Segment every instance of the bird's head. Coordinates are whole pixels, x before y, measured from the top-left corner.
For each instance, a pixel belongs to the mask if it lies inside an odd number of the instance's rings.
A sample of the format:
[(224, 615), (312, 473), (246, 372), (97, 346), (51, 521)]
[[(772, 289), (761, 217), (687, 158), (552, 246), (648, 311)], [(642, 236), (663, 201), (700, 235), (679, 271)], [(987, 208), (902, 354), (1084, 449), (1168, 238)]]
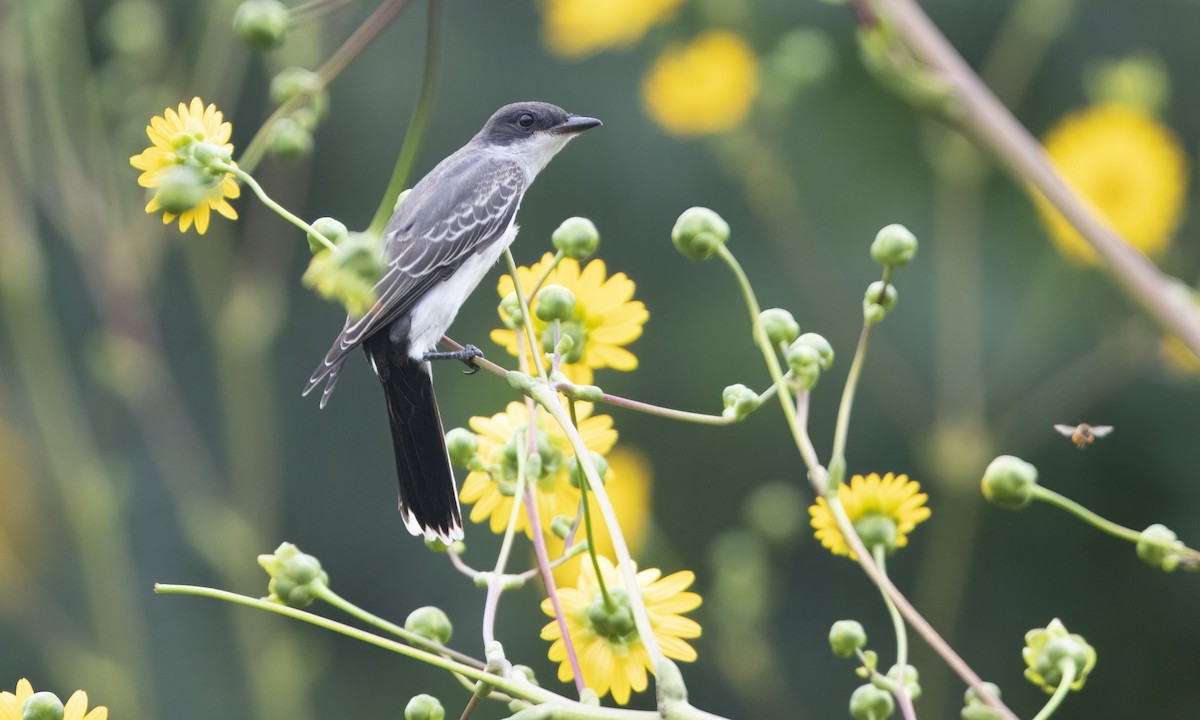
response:
[(496, 111), (476, 136), (475, 141), (497, 151), (513, 154), (522, 160), (534, 175), (541, 170), (558, 151), (570, 140), (583, 131), (601, 125), (601, 121), (594, 118), (574, 115), (553, 104), (533, 101), (509, 104)]

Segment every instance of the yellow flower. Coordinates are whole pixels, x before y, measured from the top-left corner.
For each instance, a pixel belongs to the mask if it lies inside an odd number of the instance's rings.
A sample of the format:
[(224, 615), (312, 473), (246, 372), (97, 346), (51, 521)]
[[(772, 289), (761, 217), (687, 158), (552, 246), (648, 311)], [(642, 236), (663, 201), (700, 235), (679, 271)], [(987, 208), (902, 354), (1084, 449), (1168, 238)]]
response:
[[(573, 292), (576, 299), (574, 320), (562, 323), (562, 331), (572, 336), (576, 343), (564, 359), (562, 370), (571, 381), (580, 384), (592, 384), (594, 369), (607, 367), (627, 371), (637, 368), (637, 358), (622, 347), (638, 338), (649, 315), (643, 303), (632, 299), (636, 286), (623, 272), (606, 278), (606, 266), (601, 259), (592, 260), (581, 270), (578, 261), (566, 257), (548, 276), (544, 285), (558, 284)], [(528, 344), (524, 342), (524, 336), (511, 329), (495, 329), (489, 337), (515, 357), (520, 343), (528, 356)], [(523, 289), (528, 293), (547, 266), (553, 262), (553, 255), (548, 253), (530, 268), (518, 267), (517, 271)], [(536, 317), (536, 296), (531, 306), (534, 332), (553, 350), (553, 342), (548, 323)], [(498, 293), (502, 299), (515, 291), (511, 276), (505, 275), (499, 280)], [(549, 354), (544, 359), (549, 369)]]
[[(631, 691), (643, 691), (647, 685), (647, 669), (654, 671), (633, 621), (629, 597), (624, 577), (606, 557), (600, 557), (598, 562), (604, 583), (616, 607), (611, 610), (607, 609), (591, 562), (584, 563), (576, 588), (559, 589), (559, 594), (569, 633), (576, 651), (585, 684), (602, 697), (611, 691), (614, 700), (621, 705), (628, 703)], [(648, 569), (637, 573), (637, 589), (644, 601), (654, 634), (663, 653), (670, 658), (688, 662), (696, 660), (696, 651), (684, 640), (701, 636), (701, 625), (681, 615), (701, 605), (701, 596), (685, 590), (694, 582), (694, 572), (683, 571), (664, 577), (659, 569)], [(559, 626), (555, 619), (542, 629), (541, 638), (552, 641), (548, 654), (549, 660), (560, 663), (558, 677), (563, 683), (574, 679)], [(550, 599), (542, 602), (542, 610), (553, 618), (554, 612)]]
[(560, 0), (541, 0), (543, 38), (550, 50), (560, 56), (579, 59), (613, 47), (628, 47), (639, 41), (650, 27), (670, 17), (683, 0)]
[(688, 45), (669, 49), (661, 55), (644, 79), (642, 87), (643, 102), (650, 117), (671, 134), (682, 136), (697, 136), (725, 131), (739, 124), (747, 114), (758, 89), (758, 68), (753, 50), (740, 36), (724, 31), (709, 31)]
[[(1188, 162), (1178, 141), (1170, 130), (1152, 118), (1132, 108), (1114, 104), (1107, 104), (1086, 109), (1064, 117), (1044, 138), (1045, 150), (1068, 184), (1093, 205), (1115, 230), (1137, 249), (1150, 256), (1160, 255), (1167, 247), (1182, 218), (1188, 178)], [(1098, 264), (1096, 254), (1044, 197), (1035, 194), (1035, 202), (1050, 233), (1062, 252), (1070, 258), (1090, 264)]]
[[(604, 485), (618, 519), (623, 535), (631, 553), (636, 554), (642, 546), (650, 526), (652, 475), (648, 460), (641, 452), (619, 447), (606, 457), (609, 469)], [(603, 520), (596, 500), (589, 494), (588, 501), (593, 524), (596, 553), (611, 559), (615, 558), (611, 537)], [(591, 564), (586, 552), (554, 568), (555, 585), (569, 587), (576, 586), (583, 564)], [(559, 538), (552, 535), (547, 537), (547, 547), (551, 558), (560, 557), (564, 542)], [(577, 543), (586, 538), (582, 521), (574, 539)], [(574, 518), (574, 512), (568, 514)]]
[[(854, 475), (848, 484), (844, 483), (838, 487), (838, 497), (848, 517), (868, 547), (872, 546), (872, 539), (887, 543), (891, 547), (904, 547), (907, 543), (907, 534), (930, 516), (930, 509), (924, 505), (928, 496), (920, 492), (919, 483), (908, 480), (907, 476), (888, 473), (882, 477), (872, 472), (869, 476)], [(818, 497), (815, 504), (810, 507), (811, 522), (818, 540), (835, 555), (847, 555), (852, 559), (858, 558), (849, 548), (824, 498)]]
[[(15, 695), (6, 691), (0, 693), (0, 720), (21, 720), (24, 703), (34, 694), (31, 684), (28, 680), (23, 678), (17, 682)], [(87, 694), (82, 690), (77, 690), (70, 698), (65, 705), (62, 720), (107, 720), (108, 714), (107, 708), (102, 706), (96, 707), (87, 713)]]
[[(223, 122), (223, 114), (212, 104), (205, 106), (198, 96), (188, 105), (180, 103), (177, 110), (166, 108), (162, 116), (154, 116), (146, 130), (152, 145), (130, 159), (130, 164), (143, 172), (137, 180), (142, 187), (158, 189), (145, 208), (148, 214), (163, 210), (163, 222), (169, 224), (178, 217), (180, 230), (185, 233), (193, 223), (200, 234), (205, 233), (209, 225), (210, 211), (214, 210), (229, 219), (237, 219), (237, 213), (225, 198), (239, 198), (240, 190), (232, 175), (213, 169), (209, 163), (214, 159), (234, 164), (226, 159), (232, 154), (233, 146), (229, 141), (232, 131), (230, 122)], [(170, 209), (179, 212), (165, 211), (161, 196), (163, 186), (169, 182), (172, 170), (178, 166), (195, 170), (199, 186), (195, 195), (188, 201), (175, 200)], [(179, 202), (192, 207), (184, 209), (174, 204)]]
[[(529, 419), (526, 404), (512, 401), (504, 412), (488, 417), (477, 416), (470, 419), (470, 426), (478, 435), (477, 457), (483, 461), (485, 469), (471, 472), (465, 480), (460, 496), (463, 502), (473, 504), (469, 518), (477, 524), (489, 519), (492, 532), (503, 533), (511, 515), (517, 477), (517, 456), (526, 450), (525, 430)], [(546, 534), (554, 517), (560, 515), (574, 516), (578, 510), (581, 492), (567, 480), (567, 461), (575, 454), (569, 441), (549, 414), (537, 408), (538, 454), (541, 459), (541, 473), (533, 479), (539, 519)], [(609, 415), (590, 416), (591, 406), (586, 403), (576, 403), (579, 433), (590, 451), (605, 455), (618, 439)], [(524, 510), (518, 514), (516, 529), (533, 536)]]

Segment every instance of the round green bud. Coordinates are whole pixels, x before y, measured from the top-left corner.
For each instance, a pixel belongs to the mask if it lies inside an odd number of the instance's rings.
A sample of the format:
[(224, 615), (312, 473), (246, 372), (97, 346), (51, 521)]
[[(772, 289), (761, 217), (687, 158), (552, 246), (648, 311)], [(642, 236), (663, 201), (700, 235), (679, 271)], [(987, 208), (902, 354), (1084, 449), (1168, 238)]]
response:
[(270, 599), (297, 609), (303, 609), (312, 603), (329, 583), (328, 575), (324, 572), (318, 559), (302, 552), (294, 544), (283, 542), (272, 555), (259, 555), (258, 562), (271, 577), (268, 588)]
[(901, 665), (897, 664), (892, 666), (886, 674), (886, 677), (903, 687), (906, 691), (911, 699), (916, 700), (920, 698), (922, 691), (919, 682), (919, 674), (917, 668), (911, 665)]
[(1162, 524), (1153, 524), (1141, 532), (1136, 548), (1137, 557), (1144, 562), (1153, 566), (1159, 567), (1168, 572), (1173, 571), (1178, 565), (1180, 558), (1180, 552), (1184, 546), (1175, 533)]
[(864, 318), (871, 323), (876, 323), (882, 320), (894, 307), (898, 299), (898, 292), (893, 284), (876, 281), (869, 285), (864, 295), (863, 306)]
[(247, 0), (239, 5), (234, 15), (233, 26), (235, 33), (251, 46), (261, 50), (271, 50), (281, 46), (285, 43), (288, 26), (288, 10), (279, 0)]
[(312, 96), (324, 91), (319, 76), (313, 71), (299, 67), (293, 66), (284, 69), (274, 76), (270, 82), (269, 91), (270, 97), (278, 106), (301, 97)]
[(587, 610), (589, 621), (596, 634), (604, 638), (612, 640), (624, 640), (637, 630), (628, 593), (622, 588), (609, 588), (609, 596), (612, 601), (612, 607), (606, 604), (604, 597), (598, 593)]
[(292, 118), (284, 117), (275, 122), (271, 128), (268, 143), (268, 150), (274, 156), (287, 161), (296, 160), (311, 153), (314, 142), (311, 132)]
[[(962, 720), (1000, 720), (1000, 714), (987, 705), (977, 690), (973, 687), (968, 687), (964, 695), (964, 707), (961, 713)], [(998, 686), (990, 682), (984, 682), (983, 685), (991, 696), (997, 699), (1001, 698), (1001, 692)]]
[(562, 334), (559, 339), (558, 343), (555, 347), (554, 352), (563, 356), (570, 356), (575, 345), (575, 341), (572, 335), (568, 334)]
[[(312, 229), (336, 246), (341, 245), (347, 240), (349, 234), (346, 226), (336, 219), (329, 217), (321, 217), (311, 224)], [(309, 233), (307, 237), (311, 253), (315, 254), (327, 248), (314, 234)]]
[(835, 656), (845, 658), (853, 656), (857, 650), (864, 648), (867, 642), (867, 638), (864, 628), (857, 620), (840, 620), (832, 624), (829, 635), (829, 641), (832, 652)]
[(722, 397), (724, 406), (723, 415), (739, 420), (743, 419), (756, 409), (761, 403), (758, 394), (743, 384), (738, 383), (728, 386), (723, 390)]
[(64, 716), (64, 704), (54, 693), (45, 691), (35, 693), (26, 700), (22, 708), (21, 720), (61, 720)]
[(1056, 687), (1062, 680), (1062, 661), (1069, 659), (1076, 666), (1076, 677), (1087, 666), (1090, 646), (1077, 635), (1069, 635), (1064, 637), (1056, 637), (1048, 641), (1042, 648), (1034, 665), (1034, 669), (1044, 678), (1045, 684)]
[(800, 327), (790, 312), (780, 308), (770, 308), (761, 312), (758, 317), (758, 321), (772, 346), (776, 347), (789, 344), (796, 340), (800, 332)]
[(994, 459), (985, 470), (981, 485), (983, 494), (987, 500), (1003, 508), (1016, 510), (1024, 507), (1030, 503), (1034, 495), (1038, 474), (1034, 466), (1014, 456), (1003, 455)]
[(866, 684), (859, 687), (852, 693), (849, 706), (850, 713), (854, 720), (885, 720), (893, 715), (896, 707), (891, 693), (871, 684)]
[(563, 286), (554, 284), (543, 287), (536, 296), (536, 306), (534, 312), (539, 319), (546, 322), (571, 320), (574, 316), (576, 300), (573, 292)]
[(566, 257), (581, 261), (586, 259), (595, 253), (600, 243), (600, 236), (597, 229), (590, 219), (579, 217), (571, 217), (564, 221), (554, 232), (551, 239), (553, 247)]
[(504, 325), (510, 329), (517, 329), (521, 327), (523, 323), (523, 316), (520, 300), (515, 292), (511, 292), (501, 300), (498, 307), (498, 311)]
[(420, 694), (411, 698), (405, 708), (404, 715), (404, 720), (444, 720), (445, 711), (441, 703), (436, 697), (426, 694)]
[(889, 553), (896, 548), (898, 530), (896, 521), (891, 517), (878, 513), (866, 513), (853, 522), (853, 526), (866, 547), (873, 550), (880, 545)]
[(476, 434), (465, 428), (453, 428), (446, 435), (445, 440), (451, 463), (459, 467), (468, 468), (471, 460), (476, 456), (480, 440)]
[[(393, 212), (397, 211), (402, 203), (412, 192), (412, 188), (408, 188), (398, 194), (396, 201), (393, 207)], [(516, 294), (513, 294), (514, 299)]]
[(564, 539), (570, 534), (574, 527), (574, 518), (563, 515), (558, 515), (553, 518), (550, 525), (551, 530), (554, 535), (560, 539)]
[(162, 170), (162, 181), (155, 196), (164, 211), (175, 214), (179, 214), (194, 209), (206, 199), (206, 187), (198, 171), (189, 166), (177, 165)]
[(875, 261), (884, 266), (897, 268), (907, 266), (915, 256), (918, 245), (917, 239), (905, 226), (898, 224), (892, 224), (886, 226), (879, 231), (871, 246), (870, 251), (872, 257)]
[(450, 546), (446, 544), (446, 542), (440, 538), (436, 537), (425, 538), (425, 544), (427, 548), (433, 552), (441, 553), (448, 551)]
[(450, 640), (453, 630), (452, 625), (446, 613), (439, 608), (432, 606), (425, 606), (412, 611), (408, 616), (404, 625), (405, 629), (429, 640), (444, 645)]
[(702, 207), (692, 207), (682, 213), (677, 220), (672, 230), (672, 241), (679, 252), (690, 259), (699, 261), (708, 259), (717, 248), (727, 242), (730, 232), (729, 226), (715, 211)]
[[(586, 479), (585, 475), (576, 456), (573, 456), (567, 460), (568, 480), (571, 485), (576, 488), (580, 488)], [(607, 481), (608, 464), (605, 458), (597, 452), (590, 451), (597, 473), (600, 478), (602, 483)]]
[(832, 367), (835, 357), (834, 350), (828, 340), (819, 334), (810, 332), (800, 335), (792, 346), (800, 345), (809, 347), (817, 351), (819, 358), (820, 370), (827, 371)]
[[(569, 364), (581, 362), (585, 353), (588, 336), (588, 330), (583, 322), (572, 320), (565, 322), (560, 322), (556, 329), (555, 325), (548, 325), (543, 331), (541, 339), (542, 348), (548, 353), (558, 350), (563, 354), (562, 361)], [(568, 336), (570, 339), (568, 344), (563, 342)]]

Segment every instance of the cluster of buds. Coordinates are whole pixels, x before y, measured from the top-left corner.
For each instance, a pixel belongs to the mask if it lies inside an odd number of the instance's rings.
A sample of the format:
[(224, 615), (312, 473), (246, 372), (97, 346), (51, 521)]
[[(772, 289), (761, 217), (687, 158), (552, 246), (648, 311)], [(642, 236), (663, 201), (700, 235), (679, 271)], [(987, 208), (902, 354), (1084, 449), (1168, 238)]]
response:
[(328, 92), (317, 73), (300, 67), (289, 67), (278, 73), (270, 82), (270, 97), (278, 105), (292, 108), (285, 116), (275, 120), (271, 126), (268, 138), (268, 149), (275, 156), (285, 160), (293, 160), (311, 153), (313, 145), (313, 131), (328, 112), (329, 103)]
[[(311, 226), (322, 238), (310, 233), (308, 237), (310, 249), (315, 253), (302, 278), (303, 284), (324, 298), (340, 302), (352, 316), (362, 316), (377, 300), (375, 286), (385, 270), (378, 239), (366, 233), (351, 232), (339, 221), (328, 217), (319, 219)], [(327, 247), (321, 238), (333, 245), (332, 249)]]
[(283, 542), (273, 554), (263, 554), (258, 557), (259, 564), (270, 576), (268, 600), (299, 609), (305, 608), (321, 595), (328, 586), (329, 580), (318, 559), (302, 552), (294, 544)]

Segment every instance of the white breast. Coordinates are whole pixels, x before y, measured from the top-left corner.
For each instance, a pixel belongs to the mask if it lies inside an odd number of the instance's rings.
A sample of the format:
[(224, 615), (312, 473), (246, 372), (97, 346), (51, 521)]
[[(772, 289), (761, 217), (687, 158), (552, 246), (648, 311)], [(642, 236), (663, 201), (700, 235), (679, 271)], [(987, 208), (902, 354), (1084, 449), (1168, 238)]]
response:
[(410, 313), (409, 356), (418, 360), (435, 347), (450, 326), (462, 305), (515, 237), (518, 229), (514, 221), (500, 238), (483, 251), (471, 255), (451, 277), (430, 289), (414, 306)]

